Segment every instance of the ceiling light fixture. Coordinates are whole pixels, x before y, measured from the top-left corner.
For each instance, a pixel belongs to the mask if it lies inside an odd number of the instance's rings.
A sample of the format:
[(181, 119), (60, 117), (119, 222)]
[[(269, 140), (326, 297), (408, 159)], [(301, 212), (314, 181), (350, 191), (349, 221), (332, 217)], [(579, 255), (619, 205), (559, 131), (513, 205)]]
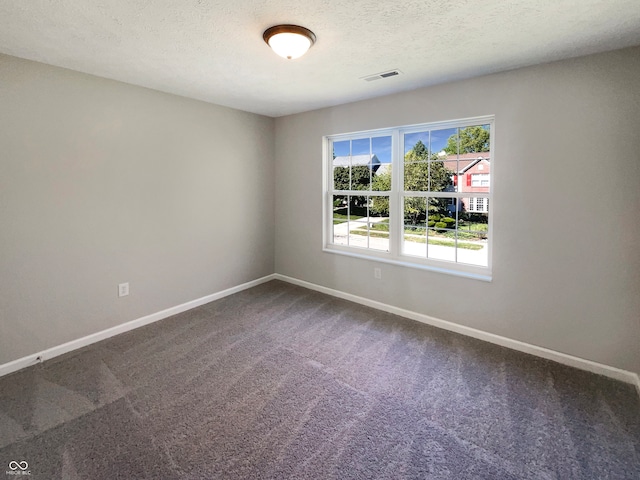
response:
[(300, 26), (292, 25), (279, 25), (268, 28), (263, 34), (264, 41), (273, 49), (275, 53), (285, 58), (290, 59), (298, 58), (305, 54), (310, 47), (315, 43), (316, 37), (314, 33), (308, 29)]

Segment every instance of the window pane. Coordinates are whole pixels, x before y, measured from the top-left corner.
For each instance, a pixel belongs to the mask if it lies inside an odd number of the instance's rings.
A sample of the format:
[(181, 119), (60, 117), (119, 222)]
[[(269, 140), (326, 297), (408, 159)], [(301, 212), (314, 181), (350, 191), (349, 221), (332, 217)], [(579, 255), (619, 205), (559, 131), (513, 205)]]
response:
[[(464, 166), (459, 177), (459, 192), (490, 193), (491, 173), (491, 163), (488, 157), (479, 156), (472, 160), (460, 160), (460, 164)], [(468, 154), (472, 156), (477, 154)]]
[(351, 143), (348, 139), (343, 141), (339, 141), (333, 142), (333, 155), (334, 159), (338, 157), (349, 157), (351, 154), (351, 147), (350, 145)]
[(370, 138), (365, 138), (352, 140), (351, 150), (352, 156), (370, 155), (371, 151)]
[(333, 158), (332, 162), (333, 172), (333, 188), (337, 190), (349, 190), (350, 184), (350, 154), (351, 150), (350, 141), (341, 141), (337, 142), (333, 142)]
[(453, 191), (453, 176), (456, 166), (457, 161), (449, 161), (438, 160), (429, 162), (429, 181), (430, 179), (429, 187), (430, 187), (429, 191), (438, 192)]
[(339, 166), (334, 163), (333, 170), (333, 177), (334, 181), (333, 188), (336, 190), (349, 190), (350, 186), (350, 166)]
[[(477, 125), (459, 129), (459, 154), (482, 153), (488, 153), (490, 150), (490, 132), (489, 125)], [(483, 157), (487, 157), (489, 155), (482, 155)]]
[(376, 191), (391, 191), (391, 136), (384, 137), (375, 137), (371, 139), (372, 149), (372, 179), (371, 190)]
[(404, 210), (403, 233), (404, 237), (403, 248), (403, 254), (426, 257), (427, 248), (426, 243), (427, 203), (427, 199), (423, 197), (404, 197)]
[(391, 191), (392, 173), (391, 163), (386, 163), (380, 165), (373, 174), (371, 189), (373, 191)]
[(405, 152), (404, 161), (404, 191), (428, 191), (428, 187), (429, 169), (428, 165), (429, 155), (428, 147), (429, 143), (429, 131), (406, 134), (404, 136), (404, 148)]
[(366, 248), (383, 251), (389, 251), (389, 229), (388, 216), (383, 214), (380, 210), (388, 209), (389, 197), (374, 197), (354, 196), (349, 198), (350, 212), (348, 228), (349, 245), (362, 248)]
[[(484, 212), (470, 211), (465, 209), (459, 213), (458, 230), (458, 262), (463, 263), (480, 266), (488, 266), (488, 213)], [(463, 198), (462, 201), (463, 205), (473, 205), (488, 208), (488, 199), (479, 197)]]
[(491, 159), (490, 148), (490, 134), (489, 125), (477, 125), (459, 129), (458, 145), (459, 155), (457, 155), (459, 164), (459, 173), (457, 181), (459, 192), (477, 192), (488, 193), (490, 189)]
[(370, 186), (372, 179), (372, 170), (373, 166), (371, 150), (371, 139), (368, 137), (366, 138), (351, 140), (351, 190), (370, 190)]
[(376, 250), (389, 251), (389, 219), (388, 214), (389, 196), (378, 197), (370, 197), (369, 206), (369, 248)]
[(389, 196), (375, 196), (371, 198), (370, 215), (373, 217), (382, 217), (389, 218)]
[(431, 132), (430, 141), (430, 150), (434, 157), (441, 157), (445, 155), (456, 155), (458, 152), (458, 128), (447, 128), (449, 129), (434, 130)]
[(487, 249), (488, 239), (476, 240), (473, 241), (458, 239), (457, 250), (457, 259), (458, 263), (461, 263), (479, 266), (488, 266), (488, 247)]
[(417, 163), (404, 163), (404, 191), (428, 191), (429, 181), (429, 163), (425, 162)]
[(483, 215), (488, 213), (489, 205), (489, 199), (482, 197), (467, 197), (461, 199), (461, 203), (460, 212), (468, 214), (479, 214)]
[(455, 213), (451, 216), (451, 210), (452, 204), (455, 205), (456, 199), (452, 197), (438, 198), (431, 197), (427, 199), (429, 211), (427, 224), (428, 228), (427, 235), (427, 241), (428, 245), (427, 249), (428, 257), (441, 260), (455, 261), (456, 249), (456, 220)]
[(430, 131), (425, 131), (424, 132), (408, 133), (404, 135), (404, 147), (405, 161), (408, 154), (412, 154), (412, 158), (406, 161), (427, 161), (429, 154)]
[(488, 209), (488, 199), (478, 197), (462, 198), (461, 201), (462, 207), (459, 212), (458, 227), (458, 234), (460, 238), (474, 240), (478, 240), (485, 239), (488, 232), (488, 213), (484, 212), (472, 211), (466, 208), (468, 204), (477, 207), (480, 201)]
[(333, 195), (333, 214), (332, 218), (333, 224), (333, 243), (339, 245), (347, 245), (348, 227), (348, 213), (349, 213), (347, 196)]
[(442, 191), (451, 192), (457, 191), (457, 185), (458, 163), (457, 159), (449, 159), (452, 157), (444, 156), (442, 164), (445, 171), (446, 179), (446, 183)]
[(357, 164), (357, 162), (364, 161), (366, 160), (363, 156), (358, 157), (352, 157), (351, 178), (351, 190), (370, 190), (371, 174), (370, 167), (366, 165)]
[(348, 229), (349, 241), (349, 245), (362, 248), (368, 248), (368, 197), (364, 196), (349, 196), (349, 224)]

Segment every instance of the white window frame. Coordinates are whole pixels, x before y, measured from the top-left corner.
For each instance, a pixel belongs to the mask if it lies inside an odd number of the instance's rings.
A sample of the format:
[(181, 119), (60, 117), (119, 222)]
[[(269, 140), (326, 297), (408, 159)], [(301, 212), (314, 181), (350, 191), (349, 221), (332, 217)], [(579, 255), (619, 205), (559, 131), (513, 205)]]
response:
[[(469, 202), (468, 211), (476, 213), (489, 213), (488, 208), (489, 202), (487, 197), (478, 196), (474, 194), (474, 197), (469, 197)], [(481, 201), (482, 208), (478, 208), (478, 199), (482, 200)]]
[[(402, 203), (404, 196), (445, 197), (456, 197), (459, 202), (462, 198), (477, 197), (485, 198), (484, 203), (493, 198), (493, 185), (488, 193), (472, 192), (404, 192), (404, 144), (404, 134), (433, 130), (481, 125), (490, 125), (491, 177), (495, 172), (495, 117), (491, 115), (464, 119), (348, 133), (324, 136), (322, 141), (323, 151), (323, 222), (322, 248), (324, 252), (339, 254), (363, 259), (438, 272), (486, 281), (491, 281), (492, 277), (493, 201), (489, 201), (488, 221), (488, 267), (477, 266), (443, 260), (410, 256), (402, 253), (403, 249), (404, 236)], [(363, 191), (333, 191), (332, 142), (358, 139), (366, 137), (392, 136), (392, 186), (390, 192)], [(333, 244), (333, 195), (349, 195), (368, 196), (389, 194), (389, 252), (349, 246)]]
[(471, 187), (490, 187), (490, 174), (484, 173), (471, 173)]

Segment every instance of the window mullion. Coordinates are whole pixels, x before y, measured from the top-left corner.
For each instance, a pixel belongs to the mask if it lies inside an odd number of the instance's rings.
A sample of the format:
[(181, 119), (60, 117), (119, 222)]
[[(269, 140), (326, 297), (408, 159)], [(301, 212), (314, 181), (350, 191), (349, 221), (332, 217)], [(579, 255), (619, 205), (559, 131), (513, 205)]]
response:
[(392, 171), (391, 192), (389, 200), (389, 232), (390, 236), (389, 249), (391, 256), (396, 258), (399, 256), (403, 239), (402, 232), (403, 208), (402, 203), (401, 192), (403, 188), (403, 169), (401, 137), (399, 130), (394, 130), (392, 134)]

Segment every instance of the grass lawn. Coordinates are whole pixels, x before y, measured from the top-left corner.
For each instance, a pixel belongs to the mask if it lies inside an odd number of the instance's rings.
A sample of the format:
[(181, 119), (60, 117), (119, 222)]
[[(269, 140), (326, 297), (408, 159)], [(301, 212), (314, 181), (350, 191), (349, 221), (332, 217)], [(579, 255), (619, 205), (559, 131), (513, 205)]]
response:
[[(474, 240), (486, 238), (487, 224), (479, 224), (475, 223), (473, 224), (467, 224), (458, 229), (458, 239), (470, 240)], [(374, 231), (384, 232), (388, 232), (389, 230), (388, 220), (377, 223), (371, 225), (370, 229)], [(456, 231), (451, 231), (435, 232), (432, 228), (429, 236), (437, 236), (445, 238), (456, 238)], [(408, 227), (405, 231), (406, 235), (416, 234), (416, 230)], [(464, 230), (473, 230), (474, 233), (469, 232)], [(430, 244), (436, 245), (439, 243), (432, 243), (430, 239)]]
[[(429, 237), (428, 244), (430, 245), (434, 245), (451, 247), (455, 247), (455, 242)], [(480, 250), (484, 248), (484, 246), (478, 244), (458, 241), (457, 246), (458, 248), (472, 250)], [(425, 237), (419, 237), (411, 235), (405, 235), (405, 241), (409, 241), (417, 243), (425, 243), (426, 239)]]
[[(349, 219), (348, 215), (336, 213), (334, 211), (333, 218), (333, 223), (334, 225), (344, 223)], [(361, 216), (353, 215), (352, 215), (350, 216), (351, 220), (356, 220), (364, 217)]]
[(458, 229), (459, 231), (463, 230), (480, 232), (484, 232), (488, 231), (488, 224), (484, 223), (468, 223), (461, 221), (459, 221), (458, 225)]
[[(487, 237), (488, 228), (488, 224), (484, 223), (472, 223), (458, 222), (458, 239), (483, 239)], [(455, 232), (447, 231), (442, 233), (444, 236), (450, 238), (455, 238)]]

